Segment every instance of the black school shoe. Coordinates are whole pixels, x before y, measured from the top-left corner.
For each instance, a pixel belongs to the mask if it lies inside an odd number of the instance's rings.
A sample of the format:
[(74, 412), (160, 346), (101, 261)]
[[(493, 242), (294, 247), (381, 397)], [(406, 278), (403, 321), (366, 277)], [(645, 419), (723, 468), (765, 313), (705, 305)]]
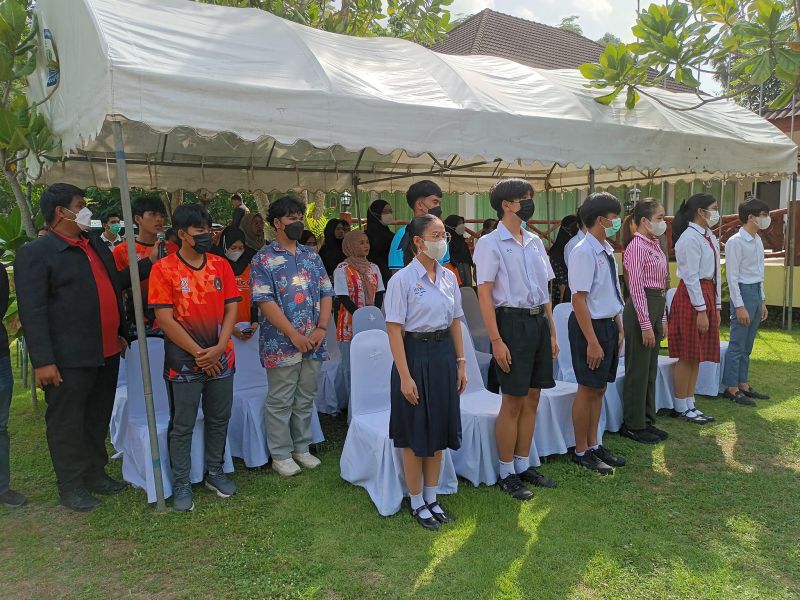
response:
[(600, 445), (597, 449), (591, 450), (600, 460), (612, 467), (620, 467), (625, 466), (626, 462), (625, 458), (619, 455), (615, 455), (607, 449)]
[(595, 455), (591, 449), (587, 449), (583, 456), (573, 454), (572, 459), (574, 463), (587, 469), (598, 473), (602, 475), (609, 475), (614, 473), (614, 469)]
[(661, 438), (647, 429), (634, 430), (629, 428), (623, 424), (619, 432), (620, 436), (626, 437), (639, 443), (646, 444), (656, 444), (660, 442)]
[(498, 479), (497, 485), (505, 492), (514, 498), (521, 501), (526, 501), (532, 499), (534, 495), (525, 485), (519, 476), (515, 474), (511, 474), (502, 479)]
[(60, 505), (77, 512), (88, 512), (95, 509), (101, 505), (100, 501), (89, 493), (85, 488), (78, 488), (74, 490), (66, 491), (60, 493), (59, 503)]
[(735, 402), (741, 405), (754, 406), (756, 405), (755, 401), (748, 397), (740, 390), (733, 394), (727, 389), (720, 395), (725, 398)]
[[(435, 520), (442, 524), (446, 524), (454, 522), (455, 518), (451, 515), (436, 501), (427, 505), (429, 510), (433, 516)], [(437, 507), (439, 511), (432, 510)]]
[(425, 529), (431, 531), (437, 531), (440, 527), (440, 523), (434, 517), (425, 518), (421, 517), (419, 513), (424, 510), (430, 511), (427, 505), (424, 504), (417, 509), (414, 509), (409, 506), (410, 512), (413, 518)]
[(115, 480), (104, 472), (90, 477), (86, 477), (84, 481), (86, 488), (90, 493), (104, 495), (113, 495), (122, 492), (128, 487), (127, 483)]
[(740, 388), (739, 391), (747, 397), (750, 398), (760, 400), (770, 400), (770, 395), (762, 393), (757, 391), (751, 387), (746, 390)]
[(646, 430), (660, 438), (658, 439), (661, 441), (667, 440), (669, 436), (668, 432), (657, 428), (653, 425), (648, 425)]
[(522, 473), (518, 474), (518, 476), (522, 481), (538, 487), (551, 488), (557, 488), (557, 482), (546, 477), (533, 467), (530, 467)]

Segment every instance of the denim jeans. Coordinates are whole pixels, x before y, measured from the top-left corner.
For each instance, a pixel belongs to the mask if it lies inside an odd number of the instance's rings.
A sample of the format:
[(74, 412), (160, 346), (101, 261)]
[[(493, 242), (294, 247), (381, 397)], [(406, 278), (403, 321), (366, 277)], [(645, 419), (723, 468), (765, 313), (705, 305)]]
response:
[(0, 358), (0, 494), (4, 493), (9, 490), (10, 480), (10, 476), (9, 437), (7, 428), (13, 389), (13, 375), (10, 354)]
[(739, 284), (742, 300), (750, 318), (750, 325), (746, 327), (740, 324), (736, 316), (736, 309), (731, 300), (730, 340), (726, 356), (722, 382), (725, 387), (737, 387), (741, 383), (749, 383), (748, 376), (750, 361), (750, 355), (753, 349), (754, 342), (761, 319), (761, 310), (763, 301), (761, 297), (761, 284)]

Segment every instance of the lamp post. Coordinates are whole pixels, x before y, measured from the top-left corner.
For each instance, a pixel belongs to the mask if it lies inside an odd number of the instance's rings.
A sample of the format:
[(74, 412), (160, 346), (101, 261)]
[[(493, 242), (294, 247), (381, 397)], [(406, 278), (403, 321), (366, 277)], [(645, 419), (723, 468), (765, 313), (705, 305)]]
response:
[(624, 204), (624, 209), (626, 214), (631, 213), (638, 202), (640, 198), (640, 189), (636, 185), (627, 192), (628, 198)]
[(344, 220), (351, 224), (352, 221), (352, 216), (350, 212), (350, 207), (352, 203), (352, 195), (346, 191), (341, 194), (339, 198), (340, 210), (340, 219)]

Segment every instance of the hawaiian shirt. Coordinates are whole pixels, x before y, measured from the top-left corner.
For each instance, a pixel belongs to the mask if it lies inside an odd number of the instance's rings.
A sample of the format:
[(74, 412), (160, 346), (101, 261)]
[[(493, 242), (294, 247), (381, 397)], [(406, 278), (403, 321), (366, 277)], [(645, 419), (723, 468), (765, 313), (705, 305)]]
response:
[[(300, 334), (308, 336), (315, 330), (319, 321), (321, 298), (334, 296), (333, 287), (319, 255), (310, 248), (298, 243), (294, 256), (275, 240), (261, 249), (252, 260), (250, 278), (253, 303), (275, 302)], [(259, 344), (261, 363), (266, 368), (278, 368), (299, 364), (304, 358), (322, 361), (326, 360), (327, 350), (325, 341), (318, 351), (301, 354), (287, 336), (283, 334), (260, 313)]]

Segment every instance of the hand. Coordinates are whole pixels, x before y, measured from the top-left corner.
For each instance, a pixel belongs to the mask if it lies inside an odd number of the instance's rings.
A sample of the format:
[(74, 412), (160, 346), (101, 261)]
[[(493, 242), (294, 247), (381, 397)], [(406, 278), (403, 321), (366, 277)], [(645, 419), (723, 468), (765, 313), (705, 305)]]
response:
[(668, 325), (666, 321), (664, 321), (663, 324), (662, 328), (663, 332), (663, 338), (668, 338)]
[(761, 322), (764, 322), (768, 317), (768, 312), (767, 305), (763, 303), (761, 313)]
[(511, 354), (507, 346), (500, 337), (492, 343), (492, 351), (495, 361), (504, 373), (510, 373), (512, 362)]
[(295, 347), (302, 353), (306, 353), (313, 350), (314, 346), (309, 338), (295, 331), (290, 337), (290, 340)]
[(252, 330), (249, 334), (247, 333), (243, 333), (244, 339), (246, 340), (252, 338), (255, 334), (258, 329), (259, 325), (259, 323), (258, 322), (254, 322), (250, 324), (250, 329)]
[(221, 348), (216, 345), (209, 348), (200, 350), (196, 354), (196, 364), (202, 369), (206, 369), (218, 363), (222, 354), (225, 349), (224, 347)]
[(318, 327), (307, 337), (312, 344), (314, 349), (315, 350), (319, 350), (326, 337), (326, 331)]
[(604, 352), (598, 341), (588, 342), (587, 353), (587, 364), (590, 370), (596, 370), (599, 366), (604, 358)]
[(234, 327), (232, 331), (232, 336), (237, 339), (242, 340), (248, 339), (246, 338), (244, 333), (237, 327)]
[(625, 340), (624, 335), (624, 330), (620, 328), (619, 332), (618, 333), (618, 353), (622, 356), (624, 345)]
[(36, 386), (42, 389), (49, 385), (52, 385), (57, 388), (63, 381), (60, 372), (55, 364), (52, 364), (34, 369)]
[(552, 359), (556, 359), (560, 351), (560, 348), (557, 341), (557, 337), (555, 335), (551, 335), (551, 347)]
[(223, 368), (220, 362), (219, 362), (207, 368), (204, 368), (203, 371), (210, 377), (216, 377), (222, 374)]
[(707, 312), (703, 311), (698, 313), (697, 320), (697, 327), (700, 334), (702, 335), (708, 332), (709, 328), (709, 321), (708, 317)]
[(736, 316), (738, 323), (744, 327), (748, 327), (750, 324), (750, 319), (749, 314), (746, 308), (743, 306), (736, 308)]
[(158, 240), (154, 245), (149, 255), (149, 259), (154, 265), (159, 259), (158, 255), (160, 248), (160, 243)]
[(460, 395), (466, 390), (467, 384), (466, 366), (465, 362), (459, 362), (457, 372), (457, 390)]
[(406, 399), (411, 405), (416, 406), (419, 402), (419, 397), (416, 384), (410, 376), (406, 378), (401, 378), (401, 392)]
[(125, 356), (129, 346), (127, 340), (121, 336), (118, 336), (120, 347), (120, 353), (122, 358), (125, 358)]
[(721, 307), (717, 307), (716, 316), (717, 326), (719, 329), (719, 327), (721, 323)]
[(655, 348), (655, 336), (652, 329), (650, 330), (642, 330), (642, 337), (643, 345), (647, 348)]

